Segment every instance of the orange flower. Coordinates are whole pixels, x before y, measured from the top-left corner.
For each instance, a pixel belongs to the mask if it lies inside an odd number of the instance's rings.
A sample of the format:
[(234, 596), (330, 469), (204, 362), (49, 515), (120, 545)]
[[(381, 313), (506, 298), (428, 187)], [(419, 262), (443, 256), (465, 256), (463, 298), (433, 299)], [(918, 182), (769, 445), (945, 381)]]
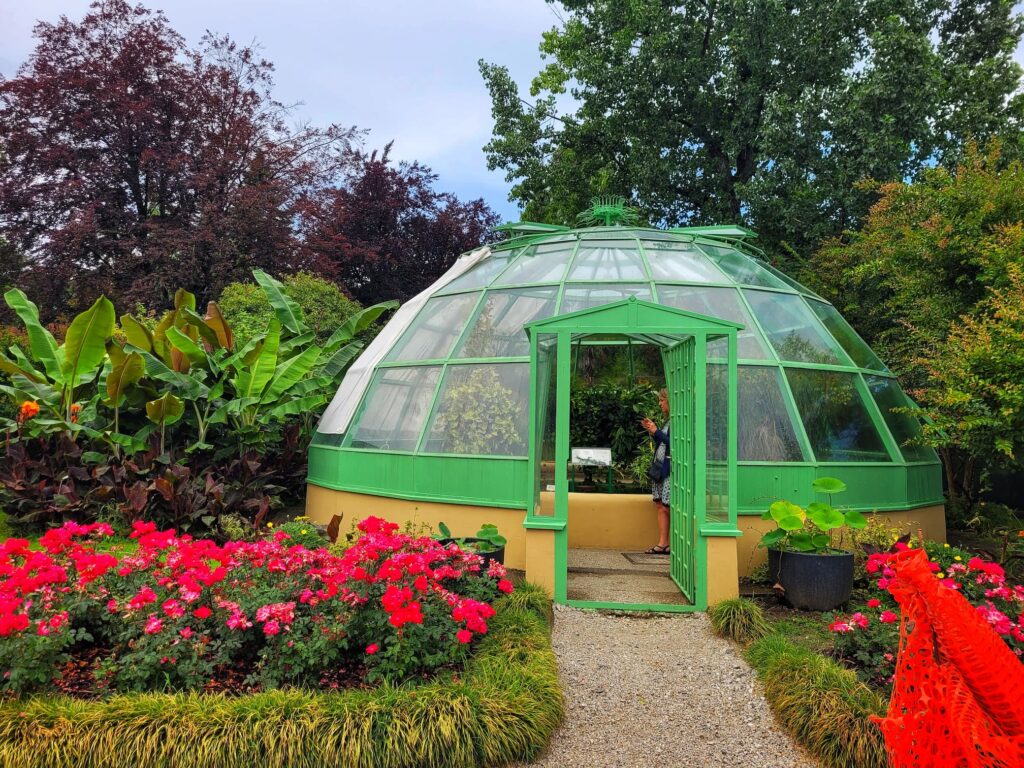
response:
[(38, 414), (40, 410), (39, 404), (35, 401), (26, 401), (20, 406), (17, 419), (19, 423), (23, 423)]
[(72, 403), (70, 410), (70, 417), (71, 423), (77, 423), (81, 409), (81, 405), (77, 403)]

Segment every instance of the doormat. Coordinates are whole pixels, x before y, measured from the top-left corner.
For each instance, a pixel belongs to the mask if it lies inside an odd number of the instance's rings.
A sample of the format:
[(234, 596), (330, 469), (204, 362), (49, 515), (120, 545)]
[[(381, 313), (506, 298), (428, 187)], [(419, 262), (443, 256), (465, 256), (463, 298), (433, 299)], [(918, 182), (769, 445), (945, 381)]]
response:
[(623, 557), (631, 563), (635, 565), (664, 565), (668, 566), (670, 559), (668, 555), (656, 555), (639, 552), (622, 552)]

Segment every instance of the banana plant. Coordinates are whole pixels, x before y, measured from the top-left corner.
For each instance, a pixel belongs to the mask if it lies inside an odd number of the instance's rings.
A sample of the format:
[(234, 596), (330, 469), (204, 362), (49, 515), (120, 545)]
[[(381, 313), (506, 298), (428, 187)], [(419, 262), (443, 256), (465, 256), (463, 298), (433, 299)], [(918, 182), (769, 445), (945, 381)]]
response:
[(24, 323), (28, 337), (30, 358), (16, 345), (10, 348), (12, 359), (0, 353), (0, 370), (8, 375), (11, 383), (2, 389), (16, 400), (32, 399), (47, 406), (55, 418), (36, 421), (37, 426), (46, 427), (58, 425), (73, 432), (79, 419), (82, 403), (75, 403), (79, 388), (94, 381), (107, 360), (106, 344), (113, 332), (115, 316), (113, 304), (105, 297), (98, 298), (91, 307), (74, 318), (66, 333), (64, 342), (58, 345), (54, 337), (40, 322), (37, 308), (20, 289), (12, 288), (5, 293), (5, 300)]

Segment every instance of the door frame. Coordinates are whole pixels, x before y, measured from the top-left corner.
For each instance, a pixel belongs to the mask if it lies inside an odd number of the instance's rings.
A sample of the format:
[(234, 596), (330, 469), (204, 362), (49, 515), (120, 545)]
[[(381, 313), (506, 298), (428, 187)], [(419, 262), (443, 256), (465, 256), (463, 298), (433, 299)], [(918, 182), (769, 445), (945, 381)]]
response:
[[(554, 602), (586, 608), (681, 612), (703, 611), (707, 606), (707, 539), (716, 536), (738, 537), (736, 525), (736, 430), (737, 333), (744, 326), (728, 321), (659, 305), (631, 297), (618, 302), (556, 316), (526, 325), (526, 331), (530, 339), (530, 399), (529, 420), (528, 505), (524, 527), (554, 532)], [(663, 351), (682, 341), (693, 342), (692, 386), (684, 387), (677, 381), (668, 396), (680, 403), (687, 388), (692, 392), (692, 431), (693, 498), (692, 515), (673, 514), (673, 541), (683, 518), (693, 522), (693, 549), (677, 556), (692, 558), (693, 592), (688, 605), (678, 605), (576, 601), (567, 599), (568, 513), (569, 411), (571, 346), (574, 337), (593, 334), (610, 334), (629, 337), (660, 346)], [(718, 338), (727, 338), (727, 390), (726, 479), (727, 510), (724, 518), (706, 519), (707, 469), (707, 342)], [(547, 355), (553, 352), (555, 365), (555, 466), (563, 468), (555, 474), (554, 509), (541, 510), (539, 474), (543, 436), (539, 432), (545, 424), (540, 408), (548, 406), (547, 382), (540, 382), (539, 373), (549, 372)], [(683, 409), (675, 407), (672, 412), (682, 415)]]

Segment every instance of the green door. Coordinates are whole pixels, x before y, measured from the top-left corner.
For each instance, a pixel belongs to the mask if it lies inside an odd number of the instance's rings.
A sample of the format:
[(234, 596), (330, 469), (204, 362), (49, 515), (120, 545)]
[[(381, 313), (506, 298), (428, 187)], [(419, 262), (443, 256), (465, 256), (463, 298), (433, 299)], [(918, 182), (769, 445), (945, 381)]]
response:
[(695, 339), (691, 337), (666, 349), (664, 356), (670, 412), (670, 487), (670, 575), (690, 602), (695, 604), (697, 572), (695, 552), (696, 548), (695, 472), (694, 453), (695, 423)]

